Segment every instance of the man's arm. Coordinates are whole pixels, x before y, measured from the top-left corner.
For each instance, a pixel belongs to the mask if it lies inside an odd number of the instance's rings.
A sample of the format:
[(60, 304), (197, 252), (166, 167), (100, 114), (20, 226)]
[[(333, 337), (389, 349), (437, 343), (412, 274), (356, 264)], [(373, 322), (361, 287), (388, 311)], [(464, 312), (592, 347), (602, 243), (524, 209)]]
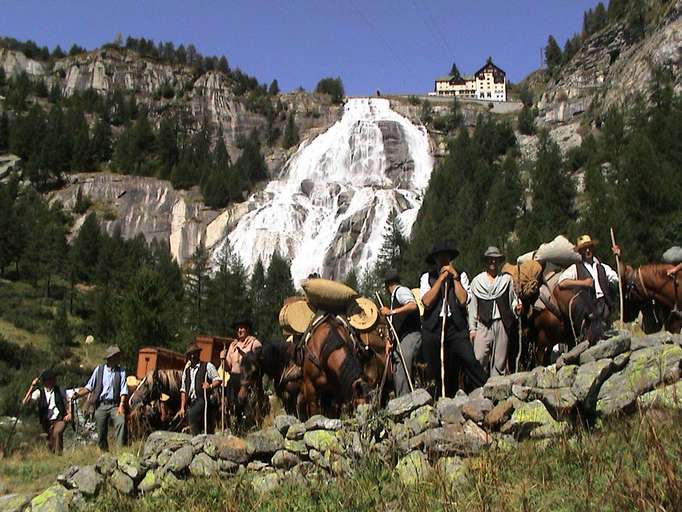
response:
[(93, 370), (93, 371), (88, 381), (84, 387), (76, 391), (77, 397), (83, 397), (89, 394), (94, 389), (96, 380), (96, 376), (99, 366)]
[[(477, 317), (477, 310), (478, 312), (477, 304), (478, 300), (477, 296), (472, 292), (469, 297), (468, 314), (470, 337), (472, 341), (475, 337), (475, 333), (477, 329), (478, 322)], [(477, 280), (474, 278), (474, 282)]]
[(128, 394), (128, 390), (125, 370), (121, 370), (120, 373), (121, 379), (119, 395), (120, 395), (120, 400), (117, 412), (120, 415), (124, 415), (127, 401)]
[[(422, 285), (423, 285), (425, 280), (426, 286), (422, 287), (422, 302), (425, 308), (429, 309), (436, 301), (441, 287), (447, 276), (447, 272), (441, 272), (436, 280), (433, 285), (429, 287), (428, 281), (429, 273), (422, 275)], [(428, 289), (424, 294), (424, 290), (428, 287)]]
[(221, 386), (222, 380), (219, 375), (216, 368), (210, 361), (207, 365), (207, 375), (211, 382), (210, 384), (207, 383), (210, 389), (213, 389)]
[(37, 399), (32, 396), (39, 390), (35, 389), (39, 382), (39, 378), (34, 378), (31, 384), (31, 385), (28, 390), (22, 401), (22, 405), (26, 405), (30, 400), (35, 400)]
[(584, 287), (588, 288), (592, 287), (594, 283), (592, 278), (588, 278), (583, 280), (577, 279), (577, 269), (575, 264), (567, 268), (561, 275), (559, 279), (558, 285), (559, 289), (564, 290), (573, 288), (578, 287)]

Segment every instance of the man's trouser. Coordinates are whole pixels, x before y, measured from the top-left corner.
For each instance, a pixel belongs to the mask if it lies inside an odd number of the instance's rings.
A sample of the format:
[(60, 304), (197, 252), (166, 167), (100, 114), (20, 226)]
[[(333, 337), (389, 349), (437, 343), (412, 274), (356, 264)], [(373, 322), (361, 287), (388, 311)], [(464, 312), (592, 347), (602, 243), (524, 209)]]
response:
[(489, 376), (507, 375), (508, 371), (508, 362), (507, 360), (509, 339), (505, 328), (501, 319), (492, 320), (490, 327), (486, 327), (483, 323), (479, 323), (476, 332), (474, 344), (475, 357)]
[(602, 298), (596, 299), (595, 306), (595, 313), (598, 318), (602, 320), (605, 330), (609, 330), (612, 326), (611, 315), (611, 311), (608, 303), (604, 297), (600, 297)]
[(66, 427), (66, 423), (63, 419), (60, 419), (49, 422), (47, 434), (48, 438), (48, 446), (51, 452), (58, 454), (62, 454), (63, 450), (63, 433)]
[(113, 403), (113, 401), (103, 401), (97, 408), (94, 414), (98, 438), (98, 444), (101, 450), (108, 450), (108, 437), (109, 419), (113, 422), (116, 441), (119, 446), (125, 445), (127, 440), (126, 416), (117, 414), (118, 404)]
[[(468, 388), (472, 389), (482, 386), (486, 382), (487, 378), (483, 369), (475, 357), (473, 348), (467, 331), (456, 331), (453, 327), (447, 326), (445, 336), (445, 395), (451, 397), (455, 395), (458, 389), (458, 383), (459, 369), (463, 370), (468, 380)], [(440, 364), (440, 330), (433, 332), (422, 330), (422, 351), (428, 370), (431, 379), (435, 380), (436, 385), (435, 396), (439, 397), (441, 393)]]
[[(414, 381), (414, 374), (413, 370), (416, 359), (422, 344), (422, 337), (421, 332), (417, 331), (406, 334), (400, 342), (400, 347), (404, 358), (405, 364), (409, 372), (410, 378)], [(396, 397), (402, 396), (410, 392), (407, 376), (399, 355), (397, 346), (394, 348), (391, 354), (393, 369), (393, 375)]]
[[(191, 435), (204, 434), (204, 399), (202, 398), (192, 401), (187, 412)], [(207, 433), (213, 434), (215, 430), (215, 411), (209, 400), (207, 415)]]

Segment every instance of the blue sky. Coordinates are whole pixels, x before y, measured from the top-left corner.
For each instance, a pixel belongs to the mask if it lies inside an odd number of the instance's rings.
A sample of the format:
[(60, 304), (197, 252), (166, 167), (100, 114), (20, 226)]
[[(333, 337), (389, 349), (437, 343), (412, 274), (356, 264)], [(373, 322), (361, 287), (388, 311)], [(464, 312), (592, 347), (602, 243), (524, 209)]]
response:
[(229, 0), (111, 0), (106, 2), (71, 0), (0, 0), (0, 35), (34, 40), (41, 45), (69, 47), (73, 42), (90, 49), (113, 40), (117, 33), (180, 43), (193, 43), (203, 55), (225, 55), (232, 67), (239, 67), (266, 83), (277, 77), (281, 90), (290, 90), (300, 86), (311, 90), (322, 76), (341, 76), (348, 95), (367, 95), (376, 91), (414, 93), (431, 91), (434, 77), (447, 73), (454, 59), (463, 73), (476, 71), (489, 55), (505, 70), (512, 81), (518, 81), (540, 65), (540, 50), (551, 33), (562, 44), (571, 34), (581, 29), (583, 11), (597, 4), (597, 0), (409, 0), (300, 0), (296, 1), (258, 0), (245, 1)]

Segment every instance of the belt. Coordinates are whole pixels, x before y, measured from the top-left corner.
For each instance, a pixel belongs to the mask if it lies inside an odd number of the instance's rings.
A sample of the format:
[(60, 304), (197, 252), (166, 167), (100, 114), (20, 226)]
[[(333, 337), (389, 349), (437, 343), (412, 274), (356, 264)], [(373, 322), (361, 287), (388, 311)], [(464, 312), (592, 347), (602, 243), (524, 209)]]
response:
[(100, 401), (100, 404), (109, 405), (115, 405), (116, 403), (116, 401), (112, 399), (105, 399)]

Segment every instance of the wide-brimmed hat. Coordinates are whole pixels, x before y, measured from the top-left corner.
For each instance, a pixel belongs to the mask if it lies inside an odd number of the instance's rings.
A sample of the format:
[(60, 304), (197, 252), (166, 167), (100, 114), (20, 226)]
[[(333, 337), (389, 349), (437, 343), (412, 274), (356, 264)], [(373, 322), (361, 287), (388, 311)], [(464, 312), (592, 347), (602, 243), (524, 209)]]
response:
[(112, 345), (107, 348), (104, 357), (105, 361), (121, 353), (120, 348), (116, 345)]
[(244, 318), (240, 318), (233, 322), (232, 326), (235, 330), (240, 326), (244, 326), (248, 327), (249, 330), (252, 330), (252, 324), (250, 320)]
[(126, 384), (128, 388), (136, 388), (139, 386), (139, 382), (140, 382), (135, 375), (130, 375), (126, 377)]
[(489, 246), (484, 253), (484, 257), (487, 258), (504, 258), (504, 254), (495, 246)]
[(598, 242), (592, 239), (590, 235), (585, 234), (580, 236), (577, 238), (575, 250), (578, 251), (586, 247), (591, 247), (596, 246)]
[(400, 277), (398, 271), (395, 269), (389, 269), (386, 273), (383, 279), (384, 284), (393, 283), (399, 283), (400, 281)]
[(169, 395), (165, 393), (161, 393), (160, 398), (159, 398), (161, 402), (165, 402), (169, 400), (170, 398), (170, 396)]
[(57, 374), (53, 368), (47, 368), (42, 371), (39, 377), (42, 382), (46, 381), (47, 380), (56, 378)]
[(460, 254), (454, 243), (450, 240), (444, 240), (439, 242), (438, 242), (433, 245), (430, 252), (426, 258), (426, 263), (431, 264), (435, 264), (435, 255), (439, 253), (448, 253), (451, 260), (455, 258)]
[(195, 343), (190, 343), (187, 348), (185, 352), (185, 356), (188, 356), (193, 353), (197, 352), (201, 352), (201, 348)]

